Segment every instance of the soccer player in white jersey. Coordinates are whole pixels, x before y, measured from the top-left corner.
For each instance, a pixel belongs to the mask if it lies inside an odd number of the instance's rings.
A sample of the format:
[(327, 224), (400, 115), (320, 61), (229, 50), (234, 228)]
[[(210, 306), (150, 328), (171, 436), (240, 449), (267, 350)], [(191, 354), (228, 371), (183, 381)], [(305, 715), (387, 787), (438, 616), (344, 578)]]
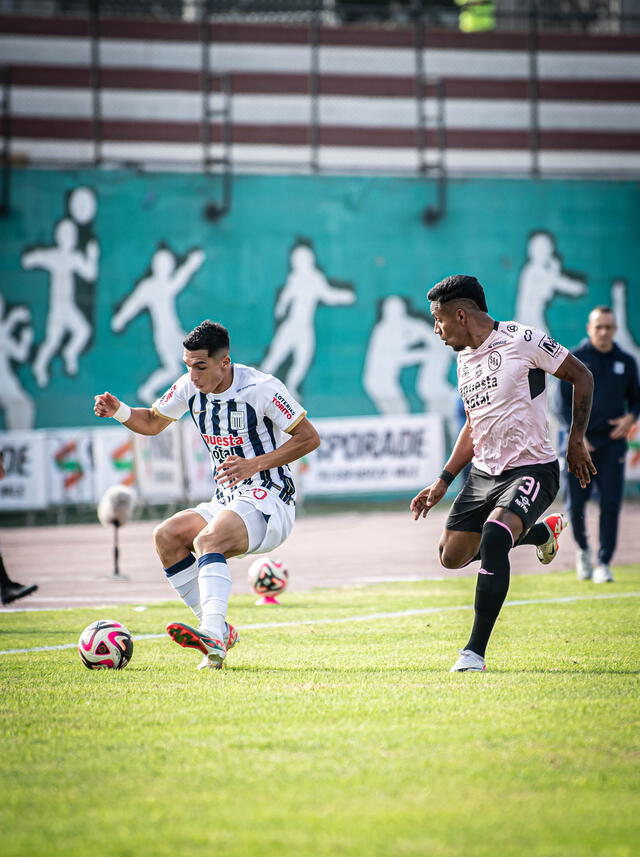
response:
[(303, 409), (279, 380), (256, 369), (230, 361), (228, 331), (222, 325), (206, 320), (196, 327), (183, 342), (183, 359), (188, 371), (150, 408), (131, 408), (107, 392), (95, 397), (95, 413), (101, 417), (112, 417), (139, 434), (156, 435), (188, 411), (209, 451), (216, 488), (212, 500), (175, 514), (154, 529), (154, 544), (170, 584), (200, 620), (198, 628), (179, 622), (170, 623), (166, 629), (176, 644), (201, 651), (204, 656), (199, 668), (220, 669), (229, 649), (237, 643), (237, 631), (225, 621), (232, 581), (226, 559), (244, 554), (269, 552), (283, 542), (291, 532), (295, 515), (295, 488), (288, 465), (319, 446), (319, 436)]
[(451, 672), (485, 670), (485, 650), (508, 590), (510, 573), (509, 552), (514, 545), (535, 545), (538, 559), (546, 565), (558, 551), (558, 537), (566, 524), (562, 516), (554, 513), (535, 523), (555, 499), (559, 485), (559, 463), (549, 440), (546, 410), (545, 372), (573, 384), (572, 423), (568, 439), (567, 460), (569, 470), (584, 487), (596, 471), (584, 442), (593, 393), (593, 379), (587, 367), (543, 331), (514, 322), (497, 322), (489, 315), (482, 285), (473, 277), (454, 274), (434, 286), (427, 295), (438, 336), (458, 354), (458, 387), (468, 416), (442, 474), (412, 500), (413, 519), (423, 517), (441, 500), (454, 478), (470, 461), (473, 465), (464, 486), (451, 508), (439, 546), (440, 562), (446, 568), (460, 568), (479, 558), (481, 564), (476, 583), (474, 623), (470, 637)]

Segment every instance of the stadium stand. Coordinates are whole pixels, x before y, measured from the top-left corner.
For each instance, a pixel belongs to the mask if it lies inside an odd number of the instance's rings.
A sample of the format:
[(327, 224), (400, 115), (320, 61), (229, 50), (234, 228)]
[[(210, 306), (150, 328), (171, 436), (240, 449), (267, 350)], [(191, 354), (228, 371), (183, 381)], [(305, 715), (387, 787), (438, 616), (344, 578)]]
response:
[[(446, 133), (446, 169), (451, 173), (629, 174), (640, 167), (640, 34), (620, 32), (585, 32), (531, 25), (529, 17), (504, 19), (511, 28), (470, 34), (433, 25), (420, 4), (413, 21), (408, 13), (396, 20), (342, 22), (350, 17), (309, 4), (296, 4), (294, 12), (268, 14), (269, 4), (260, 4), (261, 15), (241, 17), (214, 4), (200, 21), (197, 4), (166, 4), (183, 17), (144, 17), (149, 4), (128, 4), (127, 15), (107, 3), (100, 17), (77, 14), (77, 4), (64, 4), (73, 14), (61, 14), (54, 3), (44, 6), (50, 14), (9, 13), (0, 16), (0, 51), (10, 74), (13, 162), (132, 163), (187, 168), (201, 161), (209, 131), (213, 156), (223, 157), (225, 104), (221, 89), (228, 80), (234, 170), (424, 172)], [(440, 83), (444, 109), (438, 119), (436, 85)]]

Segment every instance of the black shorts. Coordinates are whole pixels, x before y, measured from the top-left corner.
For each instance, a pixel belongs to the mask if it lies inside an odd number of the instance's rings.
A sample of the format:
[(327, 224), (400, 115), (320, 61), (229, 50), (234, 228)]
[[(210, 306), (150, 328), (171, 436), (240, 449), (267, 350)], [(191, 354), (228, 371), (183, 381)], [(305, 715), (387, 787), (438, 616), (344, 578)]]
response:
[(464, 486), (451, 507), (446, 525), (449, 530), (481, 533), (485, 522), (496, 507), (503, 507), (515, 513), (522, 519), (524, 526), (523, 535), (532, 527), (554, 500), (559, 488), (559, 464), (557, 460), (547, 463), (522, 466), (507, 470), (496, 476), (492, 476), (473, 466)]

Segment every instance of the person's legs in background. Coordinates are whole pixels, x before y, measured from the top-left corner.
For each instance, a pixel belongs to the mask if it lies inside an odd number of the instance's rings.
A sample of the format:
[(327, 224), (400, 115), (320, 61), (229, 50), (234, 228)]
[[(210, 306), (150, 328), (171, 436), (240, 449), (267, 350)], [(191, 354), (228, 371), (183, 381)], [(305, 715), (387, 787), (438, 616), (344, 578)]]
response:
[(586, 526), (586, 505), (592, 491), (593, 482), (582, 488), (577, 478), (571, 473), (567, 473), (565, 487), (565, 507), (570, 521), (574, 539), (578, 547), (576, 554), (576, 575), (578, 580), (590, 580), (593, 572), (591, 554), (587, 539)]
[(609, 565), (616, 548), (619, 517), (622, 505), (624, 490), (624, 475), (626, 443), (623, 439), (607, 444), (599, 449), (596, 466), (599, 471), (595, 477), (600, 497), (599, 540), (598, 563), (593, 572), (593, 583), (613, 582), (613, 576)]

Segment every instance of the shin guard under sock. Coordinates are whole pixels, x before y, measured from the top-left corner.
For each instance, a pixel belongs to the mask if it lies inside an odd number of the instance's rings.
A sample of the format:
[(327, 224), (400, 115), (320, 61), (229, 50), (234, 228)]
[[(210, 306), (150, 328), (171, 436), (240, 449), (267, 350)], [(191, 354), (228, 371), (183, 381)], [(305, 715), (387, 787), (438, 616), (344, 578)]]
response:
[(205, 631), (216, 639), (223, 640), (225, 625), (225, 620), (232, 583), (230, 572), (224, 555), (219, 553), (208, 553), (201, 556), (198, 560), (200, 598), (202, 606), (202, 617), (199, 630)]
[(198, 567), (194, 556), (190, 552), (185, 558), (164, 570), (169, 582), (186, 606), (190, 607), (196, 616), (200, 620), (202, 616), (202, 611), (200, 603), (200, 594), (198, 580)]
[(513, 546), (513, 539), (510, 529), (503, 523), (492, 519), (486, 522), (483, 528), (480, 546), (481, 565), (476, 584), (474, 625), (466, 648), (483, 657), (496, 620), (508, 591), (510, 579), (509, 551)]

